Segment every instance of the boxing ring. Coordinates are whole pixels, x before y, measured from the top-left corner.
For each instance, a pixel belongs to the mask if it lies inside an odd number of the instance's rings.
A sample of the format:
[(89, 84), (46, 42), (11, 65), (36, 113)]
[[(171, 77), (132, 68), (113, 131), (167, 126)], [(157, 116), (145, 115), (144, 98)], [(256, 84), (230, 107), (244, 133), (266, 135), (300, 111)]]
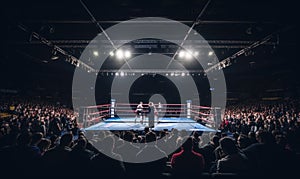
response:
[[(145, 127), (149, 127), (149, 104), (143, 104), (143, 108), (140, 115), (137, 114), (136, 109), (138, 104), (117, 103), (116, 100), (112, 99), (110, 104), (105, 104), (93, 106), (82, 107), (80, 111), (81, 115), (82, 127), (85, 131), (102, 131), (100, 130), (121, 131), (128, 130), (141, 131), (145, 129)], [(150, 128), (154, 131), (159, 131), (166, 130), (170, 131), (173, 129), (191, 131), (216, 132), (215, 127), (219, 125), (217, 120), (220, 116), (220, 108), (213, 108), (205, 106), (200, 106), (192, 105), (191, 100), (188, 100), (186, 104), (154, 104), (156, 109), (154, 113), (154, 127)]]

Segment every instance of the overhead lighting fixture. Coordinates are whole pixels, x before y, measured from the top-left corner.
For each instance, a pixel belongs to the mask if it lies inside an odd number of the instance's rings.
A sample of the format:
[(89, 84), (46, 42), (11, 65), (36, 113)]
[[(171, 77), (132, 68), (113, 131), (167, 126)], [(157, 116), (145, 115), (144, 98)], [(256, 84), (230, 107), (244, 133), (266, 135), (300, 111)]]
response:
[(191, 59), (192, 57), (192, 52), (189, 51), (185, 53), (185, 58), (187, 59)]
[(124, 76), (124, 72), (120, 72), (120, 76)]
[(123, 59), (124, 58), (124, 54), (123, 50), (120, 49), (116, 51), (116, 55), (117, 59)]
[(114, 56), (114, 52), (112, 51), (108, 53), (110, 54), (109, 55), (113, 57)]
[(184, 57), (186, 52), (183, 50), (182, 49), (179, 53), (179, 57), (182, 58)]
[(208, 54), (208, 56), (211, 56), (215, 53), (213, 51), (209, 51)]
[(93, 51), (93, 55), (96, 57), (100, 56), (99, 55), (98, 51)]
[(199, 54), (199, 52), (190, 50), (181, 50), (178, 55), (179, 57), (180, 58), (191, 59), (194, 57), (192, 56), (197, 57)]
[(130, 58), (131, 56), (131, 52), (128, 50), (127, 49), (124, 53), (125, 58)]

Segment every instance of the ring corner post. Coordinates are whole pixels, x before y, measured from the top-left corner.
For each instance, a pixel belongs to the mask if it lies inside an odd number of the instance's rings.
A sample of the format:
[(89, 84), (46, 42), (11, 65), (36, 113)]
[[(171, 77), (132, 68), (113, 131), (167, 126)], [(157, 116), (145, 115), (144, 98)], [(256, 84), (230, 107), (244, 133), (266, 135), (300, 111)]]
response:
[(186, 107), (187, 111), (187, 116), (185, 117), (190, 118), (191, 118), (191, 108), (192, 100), (188, 100), (186, 101), (187, 105), (187, 109)]
[(110, 116), (111, 118), (115, 117), (115, 110), (116, 100), (115, 99), (111, 99), (111, 103), (110, 112)]

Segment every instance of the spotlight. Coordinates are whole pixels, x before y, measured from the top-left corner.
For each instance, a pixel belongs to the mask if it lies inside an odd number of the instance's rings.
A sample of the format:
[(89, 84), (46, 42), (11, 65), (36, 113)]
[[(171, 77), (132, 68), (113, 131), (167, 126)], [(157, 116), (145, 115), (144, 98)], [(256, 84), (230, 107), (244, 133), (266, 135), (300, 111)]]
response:
[(187, 52), (185, 55), (186, 59), (191, 59), (192, 57), (192, 53), (191, 52)]
[(179, 57), (182, 58), (185, 56), (186, 52), (183, 50), (182, 49), (179, 53)]
[(174, 73), (172, 71), (171, 76), (174, 76)]
[(114, 56), (114, 52), (112, 51), (108, 53), (110, 54), (109, 55), (113, 57)]
[(115, 76), (119, 76), (119, 73), (117, 72), (116, 71)]
[(181, 76), (185, 76), (185, 73), (183, 72), (182, 71)]
[(208, 56), (212, 56), (213, 55), (213, 51), (209, 51)]
[(131, 56), (131, 52), (127, 50), (124, 52), (125, 59), (126, 58), (130, 58)]
[(93, 51), (93, 55), (96, 57), (100, 56), (99, 55), (98, 51)]
[(118, 50), (117, 49), (116, 54), (117, 59), (123, 59), (124, 58), (124, 54), (123, 50)]
[(120, 76), (124, 76), (124, 72), (120, 72)]

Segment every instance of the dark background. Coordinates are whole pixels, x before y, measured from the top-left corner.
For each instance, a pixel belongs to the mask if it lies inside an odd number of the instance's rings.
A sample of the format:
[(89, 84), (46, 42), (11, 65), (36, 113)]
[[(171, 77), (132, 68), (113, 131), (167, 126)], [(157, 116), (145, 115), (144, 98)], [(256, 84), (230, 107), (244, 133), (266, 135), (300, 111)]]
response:
[[(219, 60), (229, 57), (236, 52), (273, 33), (272, 38), (265, 44), (261, 45), (234, 59), (232, 64), (224, 69), (227, 86), (227, 92), (228, 102), (235, 102), (256, 99), (260, 100), (273, 99), (298, 98), (300, 94), (299, 74), (298, 39), (298, 9), (295, 1), (227, 0), (213, 0), (208, 5), (194, 29), (206, 39), (212, 47)], [(51, 60), (53, 48), (31, 37), (31, 32), (35, 32), (59, 47), (74, 57), (79, 58), (84, 48), (101, 30), (92, 22), (91, 18), (80, 2), (76, 0), (64, 2), (58, 1), (9, 1), (1, 5), (1, 42), (0, 65), (0, 96), (14, 95), (58, 101), (71, 105), (72, 78), (75, 67), (65, 60), (66, 56), (59, 54), (59, 60)], [(204, 0), (192, 0), (188, 1), (176, 0), (145, 1), (135, 0), (112, 0), (108, 1), (83, 1), (100, 25), (105, 29), (121, 21), (139, 17), (164, 17), (182, 22), (191, 26), (208, 1)], [(131, 103), (142, 100), (147, 101), (152, 94), (159, 93), (165, 97), (168, 103), (176, 103), (178, 94), (172, 83), (161, 75), (151, 75), (146, 74), (131, 87), (130, 94)], [(96, 90), (97, 103), (107, 103), (110, 99), (110, 86), (114, 76), (104, 74), (98, 74)], [(193, 77), (198, 87), (202, 102), (209, 105), (210, 93), (206, 77), (201, 73), (195, 73)], [(174, 48), (165, 48), (155, 49), (151, 48), (151, 52), (174, 52)], [(109, 69), (117, 69), (118, 65), (110, 61), (105, 68)], [(140, 53), (150, 53), (149, 48), (134, 49)]]

